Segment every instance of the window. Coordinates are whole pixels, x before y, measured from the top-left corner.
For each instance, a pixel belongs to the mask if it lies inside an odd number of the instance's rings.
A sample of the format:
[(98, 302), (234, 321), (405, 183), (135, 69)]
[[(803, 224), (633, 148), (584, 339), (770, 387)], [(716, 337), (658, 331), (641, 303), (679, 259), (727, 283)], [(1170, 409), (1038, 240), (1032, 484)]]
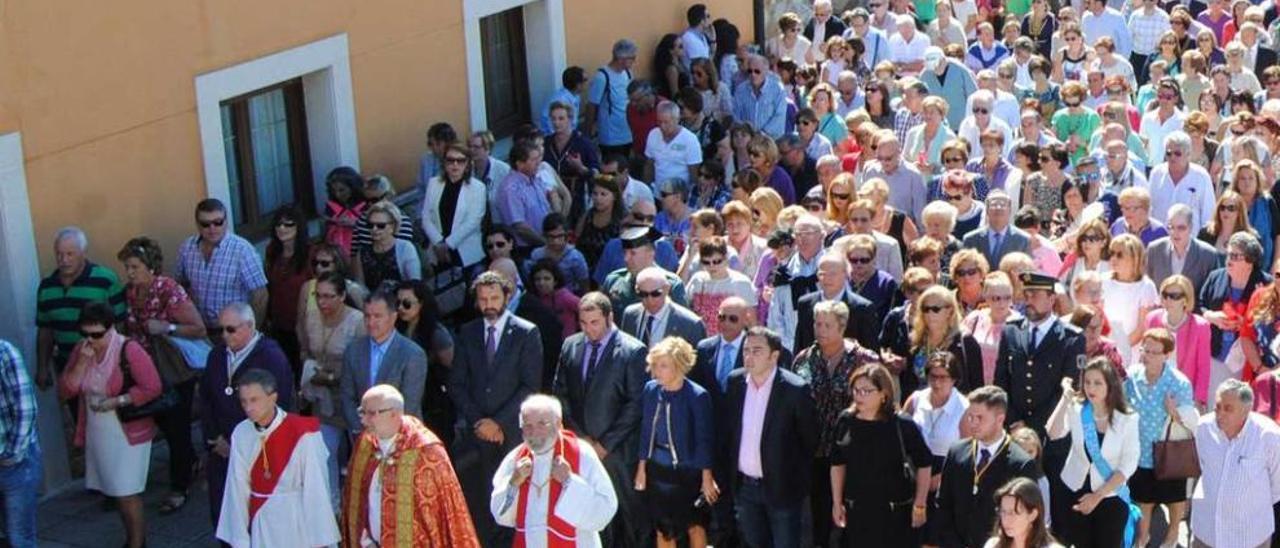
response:
[(298, 203), (308, 215), (314, 214), (313, 186), (307, 138), (305, 109), (301, 79), (295, 79), (224, 101), (220, 105), (225, 158), (231, 191), (231, 205), (237, 233), (251, 240), (267, 237), (271, 216), (283, 206)]
[(523, 14), (523, 8), (518, 7), (480, 19), (487, 126), (500, 138), (510, 135), (518, 125), (531, 121), (529, 98), (528, 72), (526, 60)]

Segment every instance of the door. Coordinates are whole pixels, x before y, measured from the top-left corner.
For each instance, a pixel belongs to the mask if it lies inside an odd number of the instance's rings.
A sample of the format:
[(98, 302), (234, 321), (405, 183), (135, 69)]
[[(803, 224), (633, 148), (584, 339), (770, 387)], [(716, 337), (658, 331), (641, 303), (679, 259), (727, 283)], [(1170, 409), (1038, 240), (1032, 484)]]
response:
[(529, 98), (528, 74), (524, 33), (523, 8), (518, 7), (483, 18), (480, 22), (486, 110), (488, 129), (499, 138), (508, 136), (520, 125), (531, 121)]

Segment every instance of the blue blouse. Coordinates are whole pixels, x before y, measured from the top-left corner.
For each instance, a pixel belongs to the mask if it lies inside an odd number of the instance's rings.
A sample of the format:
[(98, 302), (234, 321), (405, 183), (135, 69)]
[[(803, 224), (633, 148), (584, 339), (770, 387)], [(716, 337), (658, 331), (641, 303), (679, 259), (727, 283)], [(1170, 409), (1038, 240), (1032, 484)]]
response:
[(642, 413), (639, 455), (641, 459), (651, 461), (662, 465), (685, 469), (704, 470), (711, 468), (714, 441), (712, 401), (709, 392), (693, 381), (686, 379), (682, 387), (676, 392), (668, 392), (654, 379), (646, 383), (642, 396)]
[(1190, 382), (1177, 368), (1172, 362), (1167, 362), (1161, 375), (1153, 386), (1148, 382), (1142, 366), (1132, 369), (1124, 383), (1127, 401), (1139, 415), (1139, 428), (1141, 452), (1139, 466), (1146, 469), (1154, 468), (1153, 446), (1155, 442), (1164, 439), (1166, 422), (1170, 420), (1163, 404), (1168, 395), (1173, 395), (1176, 407), (1194, 406), (1192, 387)]

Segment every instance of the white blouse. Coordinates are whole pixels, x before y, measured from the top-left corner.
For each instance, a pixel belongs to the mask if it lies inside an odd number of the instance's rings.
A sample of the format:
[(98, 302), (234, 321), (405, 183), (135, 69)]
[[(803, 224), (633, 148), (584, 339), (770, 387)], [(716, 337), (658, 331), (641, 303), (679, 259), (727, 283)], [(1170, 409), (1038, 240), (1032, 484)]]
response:
[(968, 401), (961, 395), (959, 390), (953, 387), (949, 397), (942, 407), (935, 408), (930, 400), (931, 389), (927, 387), (913, 393), (914, 403), (912, 419), (920, 428), (923, 436), (932, 454), (944, 458), (952, 445), (961, 438), (959, 427), (968, 406)]

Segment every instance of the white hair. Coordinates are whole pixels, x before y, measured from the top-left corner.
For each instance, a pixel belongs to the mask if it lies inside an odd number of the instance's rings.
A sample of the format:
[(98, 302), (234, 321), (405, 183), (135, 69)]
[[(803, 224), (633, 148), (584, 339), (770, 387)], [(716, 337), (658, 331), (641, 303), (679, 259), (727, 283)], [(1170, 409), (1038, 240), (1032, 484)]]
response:
[(76, 226), (66, 226), (57, 231), (54, 242), (55, 247), (65, 239), (72, 239), (78, 248), (82, 253), (87, 251), (88, 243), (87, 236), (83, 230)]
[(1254, 396), (1252, 389), (1248, 384), (1238, 379), (1227, 379), (1220, 385), (1216, 391), (1216, 399), (1221, 400), (1223, 396), (1229, 393), (1235, 394), (1238, 398), (1243, 406), (1247, 408), (1252, 408)]
[(233, 302), (222, 307), (222, 313), (233, 313), (243, 323), (247, 324), (252, 328), (256, 328), (256, 317), (253, 309), (249, 304), (242, 302)]
[(841, 159), (833, 154), (826, 154), (817, 159), (815, 166), (816, 169), (820, 169), (827, 166), (841, 166)]
[(530, 412), (537, 411), (546, 412), (554, 415), (557, 420), (563, 420), (563, 410), (562, 405), (559, 399), (549, 395), (543, 394), (534, 394), (527, 397), (520, 405), (520, 414), (522, 422), (525, 414)]
[(922, 221), (926, 220), (930, 218), (940, 217), (944, 220), (948, 227), (948, 232), (954, 229), (958, 215), (958, 209), (946, 201), (936, 200), (924, 206), (921, 216)]
[(820, 7), (833, 8), (832, 0), (814, 0), (813, 6), (815, 11)]
[(388, 384), (379, 384), (368, 389), (362, 396), (362, 401), (373, 399), (378, 400), (390, 405), (393, 409), (403, 412), (405, 404), (403, 395), (395, 386)]
[(1188, 134), (1180, 130), (1177, 130), (1170, 133), (1165, 137), (1164, 142), (1166, 149), (1175, 148), (1186, 150), (1191, 146), (1191, 140)]
[(680, 106), (675, 102), (668, 100), (664, 100), (657, 105), (656, 108), (658, 114), (666, 114), (671, 116), (678, 121), (680, 114)]
[(637, 286), (648, 281), (657, 281), (661, 287), (667, 288), (671, 285), (665, 274), (666, 271), (659, 267), (655, 266), (651, 266), (641, 270), (636, 276), (635, 283)]
[(1176, 203), (1170, 207), (1167, 213), (1167, 222), (1171, 223), (1176, 219), (1180, 218), (1191, 224), (1194, 217), (1194, 213), (1190, 206), (1182, 203)]

